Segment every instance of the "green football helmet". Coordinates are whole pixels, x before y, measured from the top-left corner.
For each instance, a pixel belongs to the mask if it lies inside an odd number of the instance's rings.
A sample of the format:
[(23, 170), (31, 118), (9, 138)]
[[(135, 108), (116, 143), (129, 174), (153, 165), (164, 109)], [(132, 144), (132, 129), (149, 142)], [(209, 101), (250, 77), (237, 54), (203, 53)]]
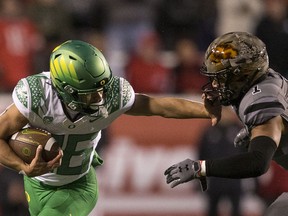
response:
[[(69, 40), (60, 45), (53, 50), (50, 59), (50, 71), (52, 83), (56, 90), (61, 100), (72, 110), (81, 112), (87, 114), (92, 114), (97, 112), (100, 106), (103, 106), (107, 99), (105, 96), (113, 81), (113, 78), (111, 70), (103, 54), (95, 47), (85, 42), (77, 40)], [(101, 101), (88, 102), (94, 97), (100, 97)]]
[(218, 97), (222, 105), (234, 105), (252, 86), (261, 77), (267, 73), (269, 65), (268, 55), (265, 44), (257, 37), (247, 32), (230, 32), (217, 38), (211, 43), (206, 52), (205, 55), (204, 65), (201, 71), (202, 74), (210, 78), (210, 83), (209, 83), (203, 87), (203, 91), (210, 94)]

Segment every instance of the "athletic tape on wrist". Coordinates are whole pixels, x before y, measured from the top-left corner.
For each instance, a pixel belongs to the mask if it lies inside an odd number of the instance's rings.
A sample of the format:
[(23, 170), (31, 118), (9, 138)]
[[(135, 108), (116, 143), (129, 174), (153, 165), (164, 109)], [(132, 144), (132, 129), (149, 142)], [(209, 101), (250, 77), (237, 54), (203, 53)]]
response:
[(203, 160), (201, 161), (200, 162), (201, 169), (200, 172), (201, 177), (202, 176), (206, 176), (206, 162), (207, 161)]

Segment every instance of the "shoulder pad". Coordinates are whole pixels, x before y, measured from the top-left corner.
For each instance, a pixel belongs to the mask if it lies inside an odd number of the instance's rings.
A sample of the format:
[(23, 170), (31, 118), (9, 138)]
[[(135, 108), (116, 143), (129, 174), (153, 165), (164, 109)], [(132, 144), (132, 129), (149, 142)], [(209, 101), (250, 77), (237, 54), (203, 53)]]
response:
[(111, 106), (115, 108), (113, 109), (117, 109), (120, 107), (124, 107), (128, 104), (131, 103), (131, 100), (134, 96), (134, 91), (132, 87), (128, 81), (126, 79), (118, 77), (114, 77), (114, 80), (110, 87), (109, 91), (107, 93), (107, 98), (110, 98), (112, 103)]
[(34, 75), (20, 80), (17, 84), (15, 88), (15, 92), (16, 96), (21, 104), (25, 107), (27, 108), (31, 107), (32, 111), (38, 109), (41, 103), (41, 99), (45, 98), (44, 97), (42, 81), (39, 79), (44, 77), (46, 76), (36, 75)]
[(258, 84), (251, 88), (241, 101), (238, 112), (240, 118), (244, 124), (248, 125), (249, 128), (263, 123), (276, 116), (283, 114), (287, 106), (287, 102), (285, 99), (286, 92), (283, 91), (286, 89), (281, 87), (280, 80), (272, 79), (267, 82), (262, 82)]

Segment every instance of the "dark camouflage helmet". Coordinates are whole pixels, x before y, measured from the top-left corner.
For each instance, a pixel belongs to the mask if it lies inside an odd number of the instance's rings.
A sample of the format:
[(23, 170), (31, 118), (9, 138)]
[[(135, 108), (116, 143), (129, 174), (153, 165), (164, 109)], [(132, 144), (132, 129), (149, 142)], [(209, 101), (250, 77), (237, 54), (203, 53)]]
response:
[[(205, 55), (204, 65), (201, 71), (201, 73), (209, 77), (211, 82), (203, 87), (204, 92), (212, 91), (218, 95), (221, 103), (224, 105), (230, 105), (242, 95), (246, 93), (250, 88), (259, 78), (267, 73), (269, 65), (269, 60), (265, 44), (257, 37), (247, 32), (230, 32), (217, 38), (211, 43), (206, 52)], [(217, 87), (211, 85), (214, 80), (218, 83)]]

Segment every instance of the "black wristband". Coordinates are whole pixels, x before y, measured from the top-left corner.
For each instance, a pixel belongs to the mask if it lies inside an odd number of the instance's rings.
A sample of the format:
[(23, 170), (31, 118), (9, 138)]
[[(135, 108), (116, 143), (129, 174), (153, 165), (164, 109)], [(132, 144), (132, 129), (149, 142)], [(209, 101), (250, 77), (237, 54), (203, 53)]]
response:
[(265, 173), (268, 169), (273, 156), (277, 147), (276, 143), (270, 137), (264, 136), (254, 137), (251, 141), (248, 152), (234, 156), (229, 157), (221, 159), (210, 160), (206, 160), (206, 175), (209, 176), (229, 178), (246, 178), (259, 176)]

